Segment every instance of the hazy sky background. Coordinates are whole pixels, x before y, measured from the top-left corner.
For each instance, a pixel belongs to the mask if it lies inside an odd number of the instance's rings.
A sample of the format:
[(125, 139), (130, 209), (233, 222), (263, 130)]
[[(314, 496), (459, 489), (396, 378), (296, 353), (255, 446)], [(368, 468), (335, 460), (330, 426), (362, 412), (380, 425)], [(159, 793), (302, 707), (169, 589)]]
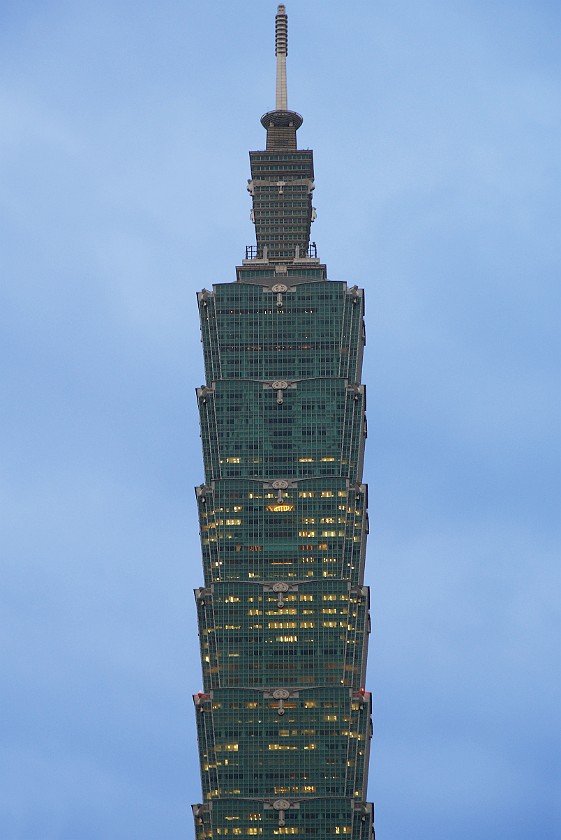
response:
[[(259, 116), (274, 105), (273, 2), (195, 2), (185, 0), (5, 0), (0, 5), (0, 184), (1, 462), (0, 837), (11, 840), (193, 840), (190, 803), (201, 800), (191, 694), (202, 687), (192, 589), (203, 582), (193, 488), (203, 480), (194, 390), (203, 380), (195, 291), (234, 278), (246, 244), (251, 242), (248, 150), (265, 146)], [(555, 840), (560, 837), (560, 555), (559, 242), (561, 211), (559, 2), (538, 0), (290, 0), (289, 104), (306, 118), (298, 142), (315, 150), (318, 219), (312, 231), (331, 278), (366, 287), (368, 343), (364, 374), (368, 389), (370, 518), (368, 581), (372, 588), (373, 622), (368, 686), (376, 698), (370, 797), (376, 802), (377, 840)]]

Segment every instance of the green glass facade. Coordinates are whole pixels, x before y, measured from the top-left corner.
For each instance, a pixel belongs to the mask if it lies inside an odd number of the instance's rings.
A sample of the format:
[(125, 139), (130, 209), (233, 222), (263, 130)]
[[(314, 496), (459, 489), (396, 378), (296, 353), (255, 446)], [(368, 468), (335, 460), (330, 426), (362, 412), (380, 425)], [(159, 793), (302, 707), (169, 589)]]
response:
[(236, 271), (236, 281), (198, 293), (206, 382), (197, 390), (204, 464), (204, 482), (196, 489), (205, 584), (195, 591), (204, 689), (194, 697), (200, 756), (203, 803), (193, 806), (197, 839), (258, 837), (266, 840), (286, 836), (373, 840), (373, 807), (365, 801), (371, 728), (371, 696), (364, 688), (370, 616), (368, 588), (363, 585), (368, 518), (366, 485), (362, 483), (367, 398), (360, 378), (365, 340), (363, 291), (328, 279), (326, 269), (310, 251), (314, 153), (295, 149), (296, 130), (303, 120), (296, 113), (278, 110), (261, 118), (267, 130), (267, 151), (251, 152), (251, 192), (257, 243)]

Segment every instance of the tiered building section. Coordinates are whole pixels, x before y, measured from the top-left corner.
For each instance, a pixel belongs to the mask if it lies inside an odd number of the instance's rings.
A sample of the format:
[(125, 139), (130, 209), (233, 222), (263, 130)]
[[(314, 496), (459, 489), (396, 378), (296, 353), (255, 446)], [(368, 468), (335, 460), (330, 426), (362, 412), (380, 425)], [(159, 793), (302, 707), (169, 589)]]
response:
[(360, 384), (364, 335), (362, 290), (326, 279), (326, 269), (309, 249), (313, 186), (313, 153), (296, 149), (296, 131), (303, 119), (286, 108), (286, 13), (280, 5), (277, 16), (277, 109), (261, 118), (267, 130), (267, 150), (250, 153), (252, 179), (249, 183), (257, 235), (257, 248), (248, 249), (235, 283), (217, 285), (198, 295), (207, 382), (197, 391), (206, 480), (197, 490), (205, 585), (196, 591), (204, 690), (194, 697), (199, 741), (203, 803), (193, 807), (197, 839), (258, 837), (264, 840), (287, 836), (373, 840), (373, 809), (365, 800), (371, 724), (371, 700), (364, 688), (369, 621), (369, 591), (363, 584), (367, 523), (367, 488), (361, 481), (366, 430), (364, 385)]

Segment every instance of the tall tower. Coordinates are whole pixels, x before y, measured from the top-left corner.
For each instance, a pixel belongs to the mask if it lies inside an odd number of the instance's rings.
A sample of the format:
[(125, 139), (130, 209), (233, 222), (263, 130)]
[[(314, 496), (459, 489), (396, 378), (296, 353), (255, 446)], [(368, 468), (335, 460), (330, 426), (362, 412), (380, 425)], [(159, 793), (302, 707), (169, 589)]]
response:
[(266, 150), (250, 152), (252, 216), (256, 229), (256, 245), (248, 247), (234, 283), (218, 284), (198, 294), (206, 381), (197, 391), (206, 480), (197, 490), (205, 585), (196, 591), (204, 689), (194, 696), (204, 803), (193, 806), (197, 840), (225, 837), (273, 839), (281, 835), (373, 840), (373, 807), (365, 801), (371, 725), (371, 695), (364, 690), (369, 623), (369, 590), (363, 585), (367, 524), (367, 488), (361, 481), (366, 430), (364, 385), (360, 384), (364, 342), (364, 292), (341, 281), (330, 281), (310, 239), (314, 183), (313, 152), (297, 149), (297, 133), (303, 117), (288, 109), (286, 76), (287, 18), (283, 4), (276, 15), (277, 108), (261, 117), (267, 132)]

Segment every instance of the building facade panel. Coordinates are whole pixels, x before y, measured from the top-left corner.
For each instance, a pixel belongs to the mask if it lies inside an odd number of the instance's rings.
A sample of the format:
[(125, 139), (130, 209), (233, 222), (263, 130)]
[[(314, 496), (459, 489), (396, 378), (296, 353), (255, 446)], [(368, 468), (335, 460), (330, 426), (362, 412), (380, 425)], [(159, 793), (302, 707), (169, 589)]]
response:
[(320, 476), (361, 480), (366, 432), (365, 407), (365, 389), (363, 385), (350, 385), (345, 379), (319, 378), (321, 379), (256, 381), (252, 380), (220, 380), (197, 391), (206, 482), (222, 479), (271, 477), (299, 479)]
[[(292, 285), (294, 278), (276, 274), (272, 266), (268, 271), (245, 271), (246, 279), (252, 279), (263, 285), (253, 285), (246, 282), (216, 285), (212, 292), (199, 293), (199, 301), (206, 380), (207, 386), (220, 379), (253, 379), (266, 380), (294, 378), (342, 377), (352, 384), (361, 382), (361, 366), (364, 341), (364, 297), (361, 290), (338, 281), (306, 283)], [(267, 273), (268, 277), (252, 277), (257, 274)], [(273, 291), (286, 286), (286, 292)], [(310, 271), (302, 267), (301, 272)]]
[(229, 687), (265, 687), (273, 685), (338, 685), (359, 688), (365, 683), (367, 637), (370, 627), (368, 587), (352, 587), (347, 580), (323, 580), (311, 582), (222, 582), (196, 591), (204, 691)]
[(197, 490), (205, 585), (220, 581), (249, 580), (279, 580), (348, 579), (353, 586), (363, 579), (363, 566), (368, 526), (366, 486), (339, 478), (327, 477), (291, 481), (286, 489), (274, 489), (273, 482), (243, 479), (212, 481), (211, 486), (203, 485)]
[(288, 689), (250, 690), (218, 690), (194, 696), (201, 761), (204, 799), (209, 800), (219, 798), (258, 797), (268, 790), (272, 796), (295, 796), (313, 798), (330, 796), (363, 800), (366, 792), (365, 763), (371, 731), (371, 706), (369, 694), (342, 687), (310, 689), (293, 687)]

